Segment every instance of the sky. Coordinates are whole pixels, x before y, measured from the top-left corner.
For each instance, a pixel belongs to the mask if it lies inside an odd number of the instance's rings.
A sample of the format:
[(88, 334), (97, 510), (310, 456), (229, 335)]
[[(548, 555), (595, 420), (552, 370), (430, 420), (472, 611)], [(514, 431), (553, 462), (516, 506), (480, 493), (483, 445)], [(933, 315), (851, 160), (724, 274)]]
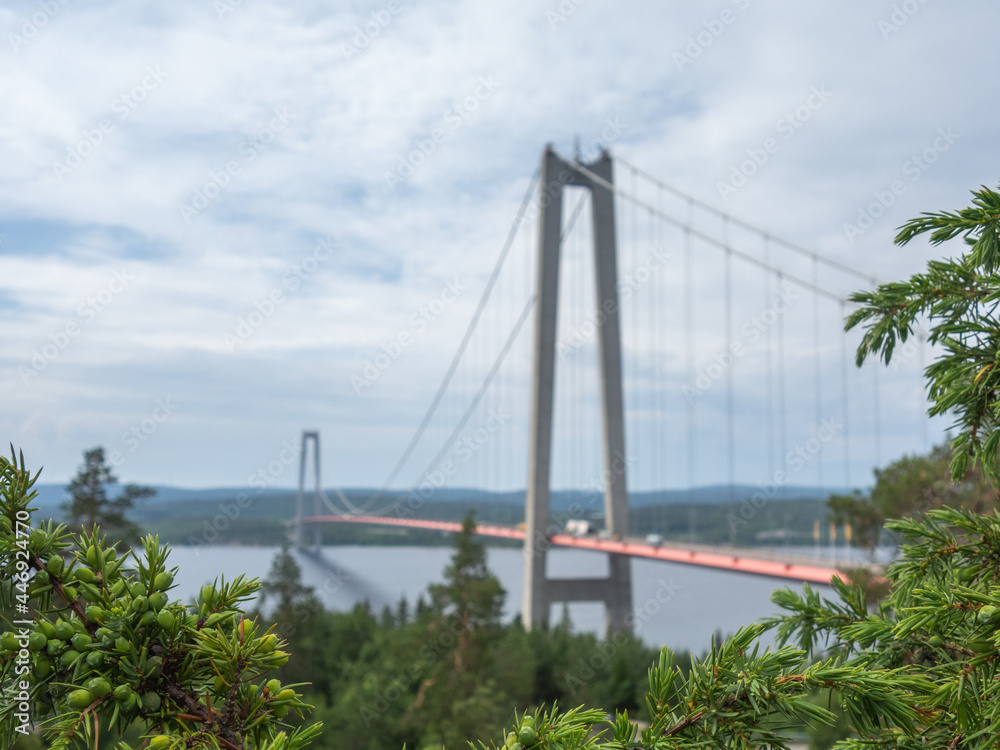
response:
[[(320, 430), (324, 485), (380, 485), (413, 435), (472, 315), (546, 144), (592, 159), (601, 147), (699, 201), (882, 281), (906, 277), (948, 250), (917, 241), (902, 249), (891, 242), (898, 226), (923, 211), (963, 208), (974, 188), (998, 183), (996, 5), (985, 0), (811, 3), (752, 0), (688, 3), (594, 0), (488, 3), (403, 0), (335, 3), (218, 0), (161, 4), (43, 0), (0, 7), (0, 372), (2, 433), (50, 483), (69, 480), (87, 449), (103, 445), (122, 481), (183, 486), (294, 486), (301, 430)], [(740, 391), (735, 432), (738, 458), (727, 468), (718, 419), (725, 387), (699, 403), (698, 451), (691, 451), (681, 387), (712, 363), (719, 331), (698, 334), (695, 368), (678, 364), (684, 334), (664, 322), (636, 332), (634, 342), (666, 342), (648, 362), (660, 369), (645, 399), (627, 395), (641, 368), (626, 371), (628, 436), (636, 452), (635, 487), (765, 481), (774, 474), (774, 379), (765, 415), (761, 391)], [(947, 422), (922, 423), (921, 354), (883, 377), (882, 443), (852, 443), (843, 473), (833, 448), (792, 482), (865, 485), (874, 466), (938, 441)], [(510, 361), (522, 374), (497, 377), (505, 395), (490, 397), (468, 425), (482, 435), (509, 431), (502, 465), (458, 477), (481, 486), (523, 486), (523, 413), (527, 399), (529, 323)], [(483, 373), (530, 290), (531, 226), (525, 226), (514, 249), (491, 332), (475, 350)], [(629, 262), (628, 233), (644, 216), (618, 205), (624, 271), (662, 244), (665, 270), (643, 299), (665, 315), (682, 268), (682, 237), (665, 229)], [(787, 399), (785, 450), (810, 439), (840, 408), (831, 396), (811, 413), (812, 376), (792, 363), (782, 390)], [(416, 480), (479, 382), (471, 375), (458, 377), (423, 457), (402, 472), (394, 487)], [(571, 449), (554, 483), (583, 485), (601, 475), (594, 444)], [(707, 317), (718, 314), (720, 259), (705, 246), (695, 283)], [(828, 389), (839, 388), (837, 305), (824, 309), (822, 376)], [(736, 269), (736, 330), (762, 304), (746, 270)], [(854, 438), (870, 437), (863, 381), (853, 381)], [(824, 271), (824, 283), (842, 296), (865, 283)], [(765, 367), (759, 351), (738, 364), (737, 383)], [(664, 436), (643, 438), (650, 409), (664, 421)], [(367, 379), (365, 364), (393, 351), (389, 365)], [(807, 343), (805, 328), (787, 345), (789, 358)], [(704, 232), (728, 230), (705, 213)], [(573, 435), (594, 435), (578, 416)], [(787, 325), (812, 315), (809, 301)], [(632, 176), (618, 164), (619, 185)]]

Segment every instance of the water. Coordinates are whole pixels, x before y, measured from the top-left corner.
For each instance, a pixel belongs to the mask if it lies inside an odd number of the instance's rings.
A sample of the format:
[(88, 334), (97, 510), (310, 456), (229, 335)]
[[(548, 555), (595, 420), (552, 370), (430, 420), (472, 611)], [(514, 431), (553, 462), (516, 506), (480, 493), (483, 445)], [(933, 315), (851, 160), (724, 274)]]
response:
[[(635, 558), (632, 565), (635, 632), (651, 646), (666, 645), (699, 653), (709, 647), (713, 632), (731, 633), (741, 626), (778, 612), (769, 597), (774, 590), (786, 587), (801, 590), (800, 584), (768, 578)], [(295, 552), (306, 585), (313, 586), (327, 609), (343, 610), (367, 599), (376, 613), (386, 604), (394, 609), (403, 596), (413, 605), (430, 583), (439, 582), (453, 551), (449, 548), (350, 546), (325, 547), (321, 556), (334, 570), (307, 554)], [(177, 547), (173, 548), (167, 565), (179, 567), (172, 596), (187, 602), (196, 595), (202, 585), (223, 574), (228, 581), (241, 574), (264, 579), (279, 548), (257, 547)], [(522, 586), (522, 552), (518, 549), (488, 549), (488, 563), (507, 591), (504, 617), (509, 620), (520, 610)], [(549, 577), (592, 577), (608, 575), (606, 556), (601, 553), (569, 549), (549, 552)], [(595, 602), (568, 605), (574, 631), (604, 634), (603, 605)], [(554, 623), (561, 617), (561, 605), (555, 605), (551, 616)], [(828, 587), (819, 587), (828, 596)]]

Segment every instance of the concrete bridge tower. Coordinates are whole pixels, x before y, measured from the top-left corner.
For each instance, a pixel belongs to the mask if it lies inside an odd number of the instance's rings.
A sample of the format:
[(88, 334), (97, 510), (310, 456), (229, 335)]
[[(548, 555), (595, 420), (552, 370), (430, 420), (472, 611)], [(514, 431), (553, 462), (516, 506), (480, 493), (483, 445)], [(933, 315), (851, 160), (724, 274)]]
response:
[[(296, 514), (294, 522), (294, 545), (296, 549), (304, 549), (307, 545), (303, 524), (307, 458), (309, 441), (313, 441), (314, 473), (313, 512), (314, 517), (320, 515), (321, 488), (320, 467), (319, 432), (305, 430), (302, 434), (298, 491), (296, 501)], [(316, 523), (313, 525), (313, 548), (318, 551), (320, 549), (322, 537), (320, 524)]]
[(620, 327), (617, 288), (616, 240), (612, 160), (607, 152), (590, 164), (580, 165), (562, 160), (550, 145), (543, 154), (539, 199), (542, 207), (540, 227), (529, 473), (527, 483), (523, 618), (526, 628), (547, 625), (552, 602), (604, 601), (609, 634), (630, 629), (632, 601), (630, 563), (627, 556), (609, 554), (610, 577), (587, 579), (548, 579), (546, 571), (550, 517), (550, 487), (557, 320), (563, 192), (566, 186), (591, 190), (591, 198), (597, 294), (598, 340), (601, 402), (602, 406), (604, 476), (609, 478), (605, 490), (605, 515), (608, 532), (624, 537), (628, 531), (628, 503), (626, 486)]

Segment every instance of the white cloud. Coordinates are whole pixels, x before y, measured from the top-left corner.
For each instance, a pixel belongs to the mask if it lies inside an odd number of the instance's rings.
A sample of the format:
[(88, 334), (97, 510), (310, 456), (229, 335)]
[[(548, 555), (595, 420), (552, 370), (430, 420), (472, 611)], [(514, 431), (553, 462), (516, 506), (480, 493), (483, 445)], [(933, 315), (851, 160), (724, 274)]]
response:
[[(189, 485), (239, 483), (283, 440), (312, 424), (323, 428), (331, 482), (379, 483), (410, 435), (455, 349), (545, 141), (569, 155), (575, 133), (588, 144), (612, 117), (629, 125), (612, 150), (675, 186), (790, 239), (887, 279), (911, 273), (940, 251), (917, 245), (902, 252), (890, 246), (896, 225), (921, 211), (962, 206), (971, 188), (994, 182), (998, 169), (992, 138), (998, 122), (990, 80), (992, 36), (1000, 10), (983, 1), (928, 2), (886, 41), (877, 23), (892, 14), (892, 4), (853, 1), (829, 7), (758, 1), (699, 6), (589, 0), (553, 29), (545, 16), (556, 4), (406, 3), (359, 53), (346, 59), (343, 48), (384, 4), (239, 3), (221, 20), (210, 3), (179, 3), (152, 9), (119, 2), (66, 4), (27, 46), (0, 50), (6, 73), (0, 81), (0, 206), (0, 315), (6, 335), (0, 343), (0, 377), (16, 400), (0, 419), (11, 439), (44, 464), (50, 482), (71, 476), (84, 447), (110, 444), (160, 396), (175, 395), (183, 407), (128, 464), (129, 478)], [(467, 281), (470, 289), (359, 399), (349, 377), (453, 276)], [(949, 126), (962, 136), (854, 245), (846, 241), (842, 226), (900, 173), (905, 162)], [(323, 236), (335, 237), (342, 249), (304, 282), (238, 352), (226, 353), (222, 340)], [(835, 94), (730, 200), (722, 204), (716, 186), (817, 85)], [(122, 266), (137, 278), (32, 382), (24, 384), (17, 371)], [(471, 110), (403, 184), (389, 191), (385, 178), (486, 77), (501, 84)], [(107, 118), (114, 126), (61, 183), (51, 165)], [(188, 223), (178, 209), (235, 160), (240, 172)], [(728, 7), (736, 19), (680, 71), (674, 57)], [(23, 1), (0, 12), (0, 37), (15, 32), (38, 6)], [(141, 85), (152, 65), (167, 74), (122, 116), (114, 104)], [(886, 457), (921, 447), (904, 435), (887, 440)], [(271, 140), (265, 132), (277, 107), (294, 115)], [(523, 278), (500, 295), (509, 322)], [(901, 432), (889, 422), (913, 403), (886, 413), (886, 436)], [(675, 486), (684, 480), (676, 466), (666, 479)], [(530, 270), (525, 246), (515, 262)], [(737, 474), (753, 480), (750, 461)], [(526, 385), (508, 396), (526, 400)], [(835, 279), (844, 293), (856, 282)], [(866, 477), (858, 457), (855, 482)]]

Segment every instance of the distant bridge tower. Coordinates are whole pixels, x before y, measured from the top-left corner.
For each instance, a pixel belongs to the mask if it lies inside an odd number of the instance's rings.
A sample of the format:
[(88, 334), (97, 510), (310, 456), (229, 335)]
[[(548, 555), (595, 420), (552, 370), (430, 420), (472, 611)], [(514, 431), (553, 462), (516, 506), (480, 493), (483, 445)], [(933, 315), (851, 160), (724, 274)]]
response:
[[(617, 287), (616, 240), (614, 205), (612, 160), (607, 152), (591, 164), (581, 165), (586, 172), (561, 159), (550, 146), (545, 149), (542, 162), (540, 199), (543, 207), (540, 229), (532, 411), (532, 423), (526, 503), (525, 577), (522, 615), (526, 628), (547, 625), (552, 602), (603, 601), (606, 607), (606, 621), (611, 634), (629, 629), (632, 603), (630, 564), (628, 556), (609, 554), (610, 577), (589, 579), (549, 579), (546, 574), (550, 512), (550, 485), (557, 320), (563, 188), (567, 185), (591, 190), (597, 298), (599, 349), (605, 476), (609, 478), (605, 491), (605, 514), (608, 532), (624, 537), (628, 530), (628, 503), (626, 487), (620, 329)], [(601, 179), (595, 181), (586, 171)]]
[[(321, 492), (320, 469), (319, 431), (303, 431), (301, 446), (299, 480), (296, 504), (296, 514), (294, 524), (294, 544), (297, 549), (306, 548), (305, 533), (302, 520), (304, 516), (303, 510), (305, 491), (307, 458), (309, 441), (312, 440), (314, 448), (314, 471), (313, 512), (314, 517), (320, 515), (320, 502)], [(313, 523), (313, 546), (318, 552), (321, 546), (321, 526), (317, 523)]]

